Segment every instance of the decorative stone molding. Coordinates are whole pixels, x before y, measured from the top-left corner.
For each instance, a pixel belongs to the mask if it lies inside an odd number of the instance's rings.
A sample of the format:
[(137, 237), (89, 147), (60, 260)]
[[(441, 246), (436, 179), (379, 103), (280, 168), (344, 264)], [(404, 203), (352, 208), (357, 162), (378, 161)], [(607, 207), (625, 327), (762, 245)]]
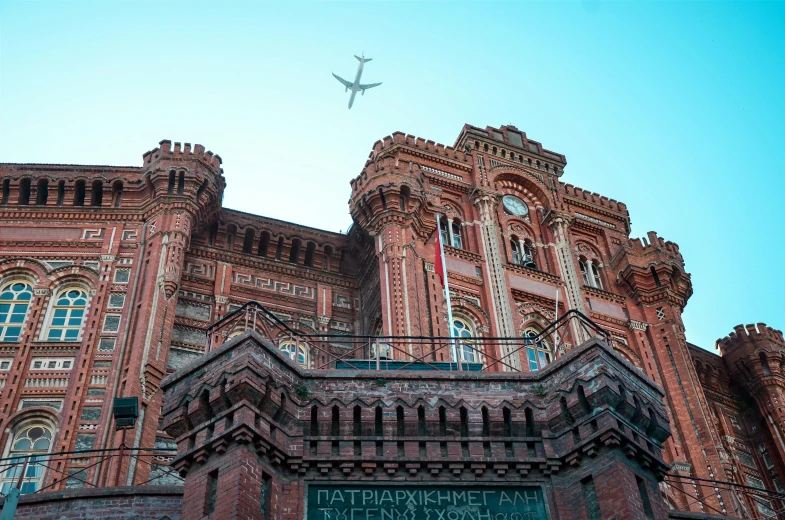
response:
[(115, 255), (100, 255), (100, 261), (106, 263), (111, 263), (115, 262), (116, 258)]
[(641, 322), (633, 320), (630, 320), (628, 325), (631, 331), (632, 330), (637, 330), (646, 331), (648, 326), (648, 324)]
[(219, 304), (224, 305), (228, 303), (228, 297), (222, 296), (217, 296), (216, 294), (215, 298), (215, 302)]

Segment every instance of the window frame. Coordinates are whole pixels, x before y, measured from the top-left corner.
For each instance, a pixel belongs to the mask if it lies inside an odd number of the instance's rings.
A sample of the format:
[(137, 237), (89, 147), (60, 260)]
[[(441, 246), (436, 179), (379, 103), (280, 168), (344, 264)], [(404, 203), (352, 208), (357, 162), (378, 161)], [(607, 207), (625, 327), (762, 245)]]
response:
[[(34, 493), (40, 489), (46, 475), (46, 466), (34, 463), (50, 453), (56, 434), (56, 429), (50, 422), (41, 417), (32, 417), (20, 423), (13, 428), (12, 434), (8, 436), (8, 440), (3, 453), (5, 458), (20, 457), (22, 464), (0, 471), (0, 492), (7, 493), (10, 488), (15, 486), (22, 471), (24, 461), (23, 457), (29, 457), (32, 464), (28, 464), (22, 484), (21, 494), (29, 494)], [(25, 437), (33, 441), (30, 448), (13, 449), (16, 444), (25, 439), (22, 434), (30, 432), (36, 428), (41, 428), (45, 432), (39, 437)], [(46, 437), (47, 433), (49, 442), (46, 449), (34, 449), (35, 444)]]
[[(74, 284), (61, 286), (52, 292), (53, 296), (49, 302), (45, 321), (45, 325), (42, 329), (39, 337), (39, 341), (52, 342), (60, 342), (77, 343), (82, 341), (82, 334), (92, 298), (91, 291), (82, 285)], [(59, 307), (63, 307), (68, 310), (79, 308), (72, 305), (60, 306), (58, 300), (71, 291), (81, 291), (84, 295), (85, 304), (82, 308), (82, 314), (80, 322), (78, 326), (66, 325), (53, 325)], [(65, 336), (68, 330), (77, 330), (76, 338), (68, 339)], [(59, 338), (51, 338), (51, 332), (56, 329), (64, 331)], [(72, 318), (71, 312), (67, 312), (65, 317), (69, 322)]]
[[(0, 285), (0, 298), (3, 293), (10, 292), (15, 285), (20, 284), (24, 286), (16, 295), (15, 299), (4, 300), (0, 299), (0, 310), (3, 305), (8, 305), (8, 312), (7, 321), (0, 322), (0, 342), (6, 343), (19, 342), (23, 337), (29, 314), (35, 300), (34, 289), (34, 284), (23, 278), (16, 278), (8, 280)], [(17, 307), (26, 301), (27, 303), (20, 322), (10, 321), (14, 315), (19, 315), (19, 312), (11, 312), (17, 310)], [(30, 300), (25, 300), (17, 299), (19, 295), (25, 293), (29, 288)], [(17, 335), (13, 336), (8, 336), (8, 329), (19, 329)]]
[(541, 339), (536, 343), (528, 341), (542, 333), (535, 328), (530, 326), (525, 328), (521, 336), (523, 339), (525, 347), (523, 349), (526, 355), (525, 359), (530, 372), (539, 372), (549, 365), (554, 362), (554, 356), (549, 344), (545, 340)]
[[(279, 351), (285, 355), (299, 366), (303, 368), (309, 368), (309, 360), (307, 344), (303, 342), (297, 342), (292, 339), (286, 338), (279, 341), (278, 346)], [(299, 359), (302, 355), (302, 361)]]
[[(457, 339), (457, 345), (456, 352), (460, 358), (461, 363), (477, 363), (482, 362), (481, 353), (476, 340), (477, 336), (474, 323), (470, 320), (460, 316), (453, 316), (453, 322), (451, 325), (451, 337)], [(469, 335), (459, 335), (460, 330), (466, 331)], [(463, 328), (456, 327), (456, 323), (460, 323)], [(469, 348), (465, 347), (469, 344)]]

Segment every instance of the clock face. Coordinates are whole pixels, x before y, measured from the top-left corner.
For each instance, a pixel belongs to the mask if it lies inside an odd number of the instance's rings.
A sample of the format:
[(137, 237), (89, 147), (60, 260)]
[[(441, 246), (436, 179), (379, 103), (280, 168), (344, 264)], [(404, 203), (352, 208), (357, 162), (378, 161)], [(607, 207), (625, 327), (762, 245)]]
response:
[(528, 214), (529, 210), (526, 204), (522, 200), (515, 196), (511, 195), (507, 195), (502, 198), (503, 205), (507, 212), (513, 215), (520, 216), (524, 216)]

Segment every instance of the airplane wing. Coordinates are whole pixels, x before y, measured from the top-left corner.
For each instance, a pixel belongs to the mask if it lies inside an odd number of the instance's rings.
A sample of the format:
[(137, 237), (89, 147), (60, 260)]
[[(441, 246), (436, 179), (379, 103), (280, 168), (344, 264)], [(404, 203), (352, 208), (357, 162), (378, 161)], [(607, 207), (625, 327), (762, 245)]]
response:
[(333, 73), (332, 75), (347, 88), (351, 88), (353, 87), (353, 83), (341, 78), (335, 74)]
[(380, 82), (378, 83), (366, 84), (362, 84), (358, 85), (358, 89), (363, 91), (380, 85), (383, 84)]

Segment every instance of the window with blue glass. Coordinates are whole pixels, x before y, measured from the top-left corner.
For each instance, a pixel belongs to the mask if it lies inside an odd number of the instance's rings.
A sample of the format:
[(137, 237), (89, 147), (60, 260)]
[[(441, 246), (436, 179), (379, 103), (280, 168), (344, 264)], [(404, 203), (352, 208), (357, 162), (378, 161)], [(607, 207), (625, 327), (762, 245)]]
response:
[(538, 338), (539, 332), (531, 328), (524, 331), (523, 335), (525, 347), (526, 358), (528, 365), (529, 371), (538, 371), (542, 369), (551, 362), (551, 355), (549, 346), (542, 338)]
[(17, 484), (24, 470), (21, 487), (21, 494), (34, 493), (40, 489), (44, 474), (44, 456), (49, 452), (52, 441), (52, 433), (49, 428), (40, 424), (28, 425), (20, 428), (14, 436), (8, 455), (6, 463), (13, 465), (3, 472), (1, 493), (6, 494)]
[(308, 367), (308, 359), (306, 344), (301, 343), (298, 345), (294, 340), (285, 340), (280, 342), (279, 349), (299, 365), (306, 368)]
[(58, 293), (54, 301), (54, 305), (47, 336), (47, 341), (78, 341), (87, 303), (87, 293), (84, 289), (71, 287), (63, 290)]
[(13, 281), (3, 285), (0, 289), (0, 341), (7, 342), (12, 342), (19, 341), (26, 316), (29, 310), (33, 297), (32, 287), (29, 283), (21, 281)]
[(452, 336), (457, 339), (457, 347), (462, 362), (467, 362), (471, 363), (479, 361), (479, 355), (477, 351), (477, 343), (472, 339), (475, 335), (472, 325), (466, 320), (459, 318), (453, 319)]

